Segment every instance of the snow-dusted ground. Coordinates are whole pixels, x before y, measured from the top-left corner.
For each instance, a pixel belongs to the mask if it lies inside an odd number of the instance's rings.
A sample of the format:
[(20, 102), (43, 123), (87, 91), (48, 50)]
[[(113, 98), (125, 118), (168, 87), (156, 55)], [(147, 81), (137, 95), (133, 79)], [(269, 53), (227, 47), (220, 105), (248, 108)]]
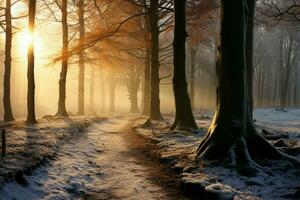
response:
[(273, 130), (277, 132), (284, 133), (288, 133), (291, 139), (297, 139), (300, 143), (300, 109), (291, 109), (277, 110), (273, 108), (267, 108), (263, 109), (256, 109), (254, 113), (254, 118), (257, 120), (257, 124), (270, 130)]
[(104, 120), (104, 118), (90, 117), (82, 117), (62, 118), (50, 116), (47, 116), (42, 119), (40, 119), (38, 124), (33, 125), (29, 125), (21, 121), (16, 121), (9, 123), (4, 123), (0, 122), (0, 127), (6, 129), (6, 147), (7, 153), (5, 158), (0, 160), (0, 189), (6, 181), (18, 180), (22, 181), (22, 173), (30, 173), (31, 170), (37, 167), (55, 155), (61, 143), (66, 139), (79, 132), (83, 132), (86, 127), (93, 122)]
[[(3, 189), (0, 193), (0, 199), (7, 200), (30, 200), (43, 199), (51, 200), (84, 199), (165, 199), (184, 199), (175, 192), (166, 190), (157, 180), (153, 180), (153, 176), (160, 180), (160, 168), (156, 167), (157, 163), (153, 163), (142, 155), (135, 153), (136, 150), (130, 148), (132, 144), (127, 140), (132, 134), (126, 126), (131, 120), (127, 118), (112, 118), (110, 120), (92, 125), (84, 133), (76, 134), (69, 142), (62, 145), (55, 159), (50, 163), (35, 170), (31, 176), (26, 176), (25, 178), (29, 184), (26, 186), (22, 186), (14, 182), (5, 185)], [(142, 142), (135, 138), (133, 142), (137, 143)], [(150, 161), (153, 165), (148, 164)]]
[[(164, 122), (157, 122), (150, 128), (141, 128), (137, 129), (140, 134), (151, 139), (156, 142), (159, 148), (161, 162), (165, 162), (179, 172), (182, 182), (182, 186), (186, 194), (192, 196), (196, 194), (218, 196), (218, 191), (222, 191), (221, 199), (262, 199), (266, 200), (281, 199), (295, 199), (299, 198), (300, 180), (300, 169), (295, 169), (285, 162), (277, 161), (273, 162), (266, 172), (260, 173), (253, 177), (245, 177), (241, 176), (233, 169), (229, 167), (225, 168), (220, 166), (206, 165), (199, 166), (195, 165), (193, 152), (196, 150), (210, 123), (210, 119), (204, 119), (200, 115), (196, 117), (200, 130), (199, 134), (193, 134), (182, 132), (164, 132), (160, 131), (170, 126)], [(296, 140), (300, 146), (300, 109), (292, 109), (281, 111), (277, 111), (274, 109), (256, 109), (254, 116), (257, 121), (258, 126), (279, 134), (284, 133), (288, 134), (290, 140)], [(200, 192), (203, 190), (208, 191), (209, 194)], [(298, 197), (294, 194), (298, 191)], [(207, 115), (206, 112), (201, 114)], [(168, 118), (169, 122), (172, 119)], [(202, 199), (200, 196), (198, 199)]]

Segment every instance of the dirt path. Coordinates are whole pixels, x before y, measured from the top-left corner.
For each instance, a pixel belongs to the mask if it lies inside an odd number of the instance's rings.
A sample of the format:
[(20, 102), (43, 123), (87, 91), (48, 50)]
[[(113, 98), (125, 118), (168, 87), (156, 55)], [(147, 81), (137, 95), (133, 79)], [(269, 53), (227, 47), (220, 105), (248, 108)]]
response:
[(69, 199), (91, 199), (95, 200), (112, 199), (163, 199), (169, 200), (184, 199), (179, 192), (176, 182), (168, 174), (166, 169), (158, 163), (153, 152), (153, 145), (131, 131), (132, 119), (124, 118), (114, 118), (106, 122), (92, 125), (85, 133), (78, 135), (69, 142), (63, 145), (55, 160), (48, 165), (38, 169), (30, 176), (25, 177), (29, 186), (22, 186), (15, 183), (8, 183), (0, 194), (1, 199), (27, 200), (44, 199), (58, 200)]

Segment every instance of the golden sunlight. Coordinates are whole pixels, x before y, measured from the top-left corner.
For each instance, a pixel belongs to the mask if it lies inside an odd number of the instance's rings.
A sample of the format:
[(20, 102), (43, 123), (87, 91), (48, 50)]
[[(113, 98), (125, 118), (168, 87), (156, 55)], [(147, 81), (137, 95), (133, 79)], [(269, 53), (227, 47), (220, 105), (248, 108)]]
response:
[(22, 31), (18, 36), (19, 40), (19, 46), (21, 55), (25, 55), (27, 54), (27, 50), (30, 45), (34, 44), (35, 53), (38, 55), (41, 53), (42, 47), (43, 45), (42, 40), (38, 33), (36, 32), (33, 34), (28, 32), (30, 31), (25, 30), (26, 31)]

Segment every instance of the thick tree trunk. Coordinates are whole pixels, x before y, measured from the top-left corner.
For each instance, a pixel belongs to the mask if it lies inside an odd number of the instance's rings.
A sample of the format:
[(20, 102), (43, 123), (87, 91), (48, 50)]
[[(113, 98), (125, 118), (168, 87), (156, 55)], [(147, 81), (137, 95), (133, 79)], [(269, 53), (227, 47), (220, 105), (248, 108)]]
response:
[(62, 51), (62, 63), (60, 76), (59, 83), (59, 93), (58, 110), (56, 114), (58, 116), (63, 116), (67, 118), (68, 114), (66, 110), (66, 86), (68, 67), (68, 33), (67, 14), (67, 0), (62, 0), (61, 8), (62, 16), (62, 27), (63, 33), (62, 40), (63, 44)]
[[(79, 54), (79, 77), (78, 96), (78, 115), (84, 115), (85, 111), (84, 107), (85, 101), (84, 103), (85, 97), (84, 93), (85, 89), (85, 74), (84, 55), (84, 51), (81, 51)], [(79, 0), (78, 5), (79, 26), (79, 34), (80, 32), (79, 41), (79, 46), (82, 47), (83, 47), (84, 43), (85, 33), (84, 11), (84, 0)]]
[[(27, 76), (28, 82), (27, 103), (27, 118), (26, 122), (32, 124), (37, 122), (35, 114), (35, 83), (34, 68), (35, 64), (34, 59), (34, 40), (28, 47), (28, 67)], [(31, 35), (33, 36), (35, 28), (35, 24), (36, 6), (36, 0), (29, 0), (29, 5), (28, 9), (29, 13), (28, 30)]]
[(171, 128), (173, 130), (177, 129), (182, 130), (194, 130), (198, 128), (195, 121), (192, 111), (191, 103), (187, 88), (186, 71), (186, 54), (185, 50), (186, 40), (187, 35), (186, 28), (185, 4), (185, 0), (174, 0), (175, 14), (174, 43), (173, 41), (174, 61), (173, 89), (174, 93), (176, 112), (175, 121)]
[(247, 0), (248, 10), (247, 33), (246, 31), (246, 54), (247, 74), (247, 80), (248, 92), (249, 106), (250, 110), (251, 118), (253, 118), (253, 40), (254, 24), (254, 20), (255, 8), (256, 0)]
[(252, 160), (251, 156), (256, 159), (279, 158), (283, 157), (298, 164), (300, 162), (293, 158), (288, 156), (279, 151), (271, 145), (261, 136), (256, 132), (251, 119), (247, 89), (246, 61), (245, 54), (245, 36), (247, 17), (247, 5), (246, 0), (237, 1), (221, 0), (221, 39), (218, 64), (217, 65), (217, 74), (218, 78), (217, 95), (218, 93), (217, 109), (213, 121), (207, 134), (201, 142), (197, 150), (198, 160), (209, 159), (223, 161), (229, 161), (236, 168), (238, 172), (244, 175), (252, 175), (261, 170), (262, 168)]
[(150, 48), (146, 47), (146, 58), (145, 62), (144, 77), (144, 85), (143, 92), (143, 108), (142, 115), (144, 115), (148, 116), (150, 112), (150, 90), (151, 92), (150, 83), (150, 75), (151, 59)]
[(151, 0), (150, 3), (149, 16), (150, 20), (151, 40), (151, 79), (150, 106), (150, 119), (157, 120), (163, 119), (160, 110), (160, 100), (159, 96), (160, 90), (159, 69), (160, 64), (159, 61), (159, 28), (158, 24), (159, 20), (158, 12), (158, 4), (159, 0)]
[(5, 43), (5, 60), (4, 65), (5, 63), (4, 82), (4, 91), (3, 95), (4, 111), (4, 121), (13, 121), (14, 119), (12, 111), (10, 95), (11, 95), (11, 86), (10, 82), (11, 76), (11, 65), (12, 59), (11, 55), (12, 43), (12, 26), (11, 5), (11, 0), (6, 0), (5, 15), (6, 28), (5, 32), (6, 36)]

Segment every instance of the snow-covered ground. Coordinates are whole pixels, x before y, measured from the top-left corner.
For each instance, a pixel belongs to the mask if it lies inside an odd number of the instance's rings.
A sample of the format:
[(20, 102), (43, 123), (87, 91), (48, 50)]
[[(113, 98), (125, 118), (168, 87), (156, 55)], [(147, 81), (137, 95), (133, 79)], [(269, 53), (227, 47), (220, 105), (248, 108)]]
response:
[[(38, 199), (57, 200), (80, 199), (146, 199), (185, 199), (182, 197), (178, 196), (178, 192), (169, 191), (159, 184), (157, 180), (153, 180), (153, 176), (156, 174), (159, 180), (160, 168), (156, 167), (157, 163), (153, 163), (153, 160), (148, 160), (141, 155), (136, 153), (135, 149), (130, 148), (136, 145), (127, 140), (133, 135), (128, 128), (128, 123), (133, 119), (116, 117), (103, 122), (95, 124), (89, 127), (87, 131), (76, 135), (61, 147), (55, 159), (50, 163), (35, 170), (31, 176), (25, 176), (28, 186), (23, 186), (13, 182), (6, 184), (0, 194), (0, 199), (7, 200), (34, 200)], [(137, 143), (142, 142), (136, 139), (133, 142)]]
[[(160, 158), (161, 162), (166, 163), (179, 173), (182, 181), (182, 188), (188, 196), (193, 196), (200, 195), (199, 199), (212, 198), (216, 199), (219, 194), (221, 199), (262, 199), (266, 200), (273, 199), (299, 199), (300, 181), (300, 169), (295, 169), (290, 165), (285, 162), (277, 161), (273, 162), (271, 167), (268, 168), (267, 172), (260, 173), (253, 177), (247, 177), (241, 176), (233, 169), (229, 167), (225, 168), (220, 166), (207, 165), (199, 166), (195, 165), (193, 152), (196, 150), (210, 123), (210, 120), (200, 115), (196, 117), (200, 130), (199, 134), (194, 134), (182, 132), (169, 132), (165, 129), (169, 126), (167, 122), (157, 122), (150, 128), (139, 128), (137, 129), (140, 134), (151, 139), (156, 142), (159, 148)], [(286, 133), (289, 137), (284, 140), (296, 140), (300, 146), (300, 109), (277, 110), (271, 109), (256, 109), (254, 115), (259, 128), (265, 128), (276, 134)], [(206, 116), (208, 113), (201, 113)], [(166, 132), (161, 132), (164, 128)], [(172, 119), (168, 118), (169, 122)]]
[(76, 133), (81, 132), (90, 124), (95, 121), (104, 120), (96, 117), (88, 118), (79, 117), (65, 118), (60, 118), (51, 116), (47, 116), (42, 119), (40, 119), (38, 124), (32, 125), (28, 125), (22, 121), (16, 121), (9, 123), (0, 123), (0, 127), (6, 129), (6, 148), (7, 154), (5, 158), (0, 160), (0, 189), (4, 182), (15, 180), (22, 182), (22, 175), (25, 173), (29, 173), (33, 169), (44, 163), (50, 158), (54, 156), (62, 142)]
[[(15, 136), (19, 141), (23, 136), (32, 142), (39, 137), (39, 130), (44, 133), (48, 131), (50, 135), (42, 135), (51, 138), (56, 126), (55, 140), (69, 134), (67, 141), (62, 144), (53, 160), (35, 169), (31, 175), (24, 176), (28, 185), (21, 185), (15, 182), (10, 182), (5, 185), (0, 192), (0, 199), (7, 200), (28, 200), (47, 199), (52, 200), (85, 199), (145, 199), (184, 200), (177, 187), (164, 180), (169, 178), (164, 173), (162, 165), (170, 166), (179, 173), (183, 191), (188, 195), (194, 195), (194, 199), (217, 199), (219, 193), (222, 199), (261, 199), (265, 200), (274, 199), (296, 199), (295, 192), (300, 189), (300, 171), (293, 170), (291, 166), (279, 161), (274, 162), (268, 173), (261, 173), (254, 177), (242, 177), (234, 169), (217, 166), (195, 165), (193, 154), (210, 123), (210, 118), (196, 116), (200, 129), (199, 135), (183, 132), (161, 132), (170, 125), (165, 122), (159, 122), (151, 128), (137, 128), (138, 133), (154, 142), (158, 148), (160, 162), (164, 164), (159, 164), (147, 154), (147, 141), (137, 136), (131, 129), (134, 119), (133, 117), (113, 117), (94, 123), (84, 131), (76, 126), (71, 128), (66, 122), (51, 122), (37, 125), (40, 127), (30, 127), (22, 126), (17, 130), (21, 132)], [(256, 109), (254, 115), (259, 128), (265, 128), (275, 133), (286, 133), (291, 140), (295, 140), (300, 144), (300, 109), (281, 110), (277, 111), (273, 109)], [(51, 144), (51, 140), (47, 139), (47, 143), (42, 140), (34, 143), (34, 152), (41, 152), (44, 148), (45, 144)], [(60, 132), (64, 126), (67, 132)], [(18, 143), (16, 150), (23, 145)], [(73, 134), (68, 133), (72, 130)]]
[(300, 143), (300, 109), (282, 109), (267, 108), (263, 109), (256, 109), (254, 113), (254, 117), (257, 121), (257, 124), (270, 130), (273, 130), (277, 132), (284, 133), (288, 133), (291, 139), (297, 139)]

